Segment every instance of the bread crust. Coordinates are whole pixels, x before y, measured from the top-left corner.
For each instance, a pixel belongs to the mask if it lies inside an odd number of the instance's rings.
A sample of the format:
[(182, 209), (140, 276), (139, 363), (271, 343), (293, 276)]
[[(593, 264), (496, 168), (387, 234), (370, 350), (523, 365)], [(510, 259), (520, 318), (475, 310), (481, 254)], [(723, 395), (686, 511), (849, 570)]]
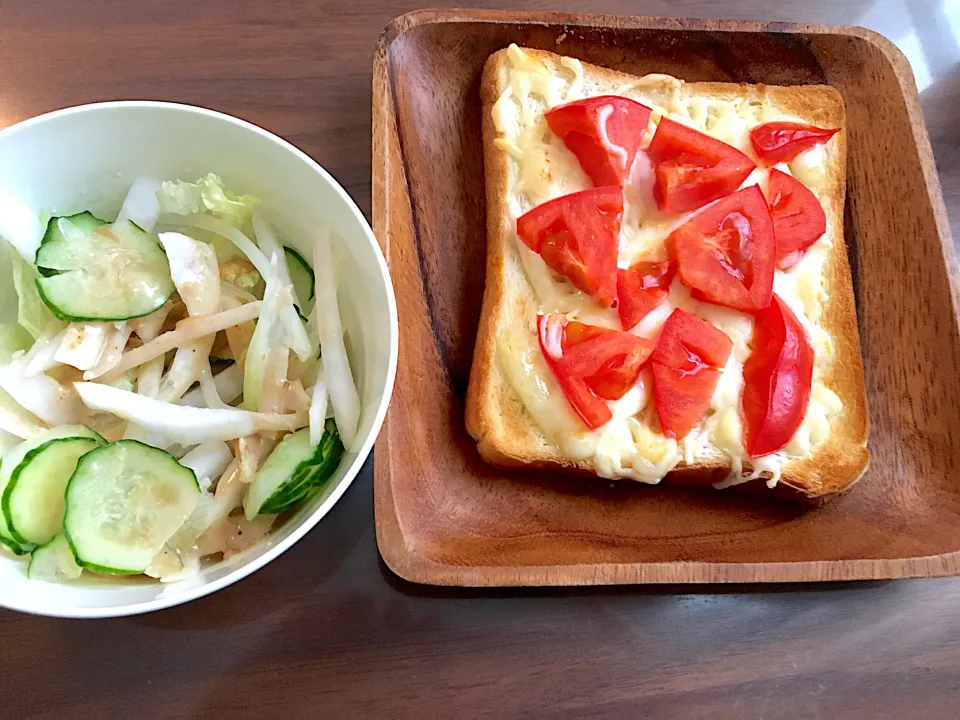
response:
[[(493, 144), (497, 136), (490, 110), (505, 88), (509, 63), (504, 49), (488, 58), (481, 80), (482, 119), (487, 217), (487, 253), (485, 290), (466, 403), (466, 426), (484, 460), (497, 467), (543, 469), (596, 477), (592, 461), (567, 459), (545, 438), (498, 366), (496, 341), (505, 328), (522, 321), (533, 332), (538, 301), (520, 266), (508, 213), (509, 157)], [(831, 423), (831, 436), (807, 457), (785, 463), (779, 484), (771, 492), (763, 482), (749, 482), (740, 487), (816, 504), (848, 489), (864, 474), (870, 458), (866, 443), (869, 427), (851, 272), (847, 257), (842, 224), (845, 193), (846, 132), (842, 129), (835, 137), (840, 160), (839, 172), (831, 173), (831, 183), (822, 196), (828, 220), (828, 231), (835, 242), (824, 268), (828, 300), (824, 305), (820, 321), (833, 340), (836, 358), (823, 374), (824, 383), (840, 397), (844, 406), (843, 415)], [(845, 127), (845, 109), (841, 95), (830, 86), (781, 87), (728, 83), (701, 82), (684, 84), (684, 91), (723, 100), (758, 97), (775, 104), (778, 109), (821, 127)], [(716, 457), (690, 465), (680, 463), (662, 482), (685, 485), (709, 485), (730, 474), (731, 462)], [(602, 83), (634, 84), (639, 77), (583, 63), (584, 74)], [(525, 54), (558, 66), (561, 55), (524, 48)], [(509, 282), (520, 274), (524, 282)]]

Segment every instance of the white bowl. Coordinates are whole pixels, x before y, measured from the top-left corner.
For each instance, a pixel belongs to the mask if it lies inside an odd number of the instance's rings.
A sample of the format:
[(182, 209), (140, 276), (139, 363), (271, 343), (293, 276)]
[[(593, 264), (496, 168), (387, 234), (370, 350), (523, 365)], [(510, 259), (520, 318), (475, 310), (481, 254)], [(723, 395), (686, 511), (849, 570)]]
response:
[[(340, 304), (352, 365), (361, 392), (360, 451), (346, 454), (326, 488), (302, 506), (290, 520), (260, 544), (245, 553), (205, 569), (193, 578), (165, 585), (148, 579), (109, 579), (85, 573), (81, 580), (63, 585), (26, 579), (26, 563), (4, 553), (0, 558), (0, 606), (43, 615), (85, 618), (131, 615), (176, 605), (214, 592), (254, 572), (293, 545), (329, 512), (351, 483), (369, 453), (383, 421), (393, 387), (398, 351), (398, 329), (395, 300), (385, 261), (371, 229), (350, 197), (322, 167), (289, 143), (249, 123), (205, 109), (167, 103), (132, 101), (86, 105), (39, 116), (0, 131), (0, 190), (10, 191), (38, 210), (61, 216), (87, 209), (102, 217), (115, 217), (127, 190), (137, 175), (190, 180), (212, 171), (220, 175), (229, 188), (260, 197), (283, 242), (295, 246), (308, 258), (313, 229), (326, 224), (335, 236), (334, 256), (340, 267)], [(10, 296), (10, 268), (0, 268), (0, 321), (9, 322), (16, 317), (16, 298)]]

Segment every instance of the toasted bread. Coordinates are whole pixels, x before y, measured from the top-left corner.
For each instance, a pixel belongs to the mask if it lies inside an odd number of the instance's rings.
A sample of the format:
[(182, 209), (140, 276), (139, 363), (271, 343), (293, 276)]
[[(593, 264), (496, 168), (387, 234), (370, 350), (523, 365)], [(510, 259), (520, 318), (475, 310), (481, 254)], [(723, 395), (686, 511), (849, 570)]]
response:
[[(498, 342), (512, 333), (523, 333), (536, 348), (535, 317), (543, 308), (522, 262), (516, 236), (518, 169), (500, 139), (519, 130), (498, 128), (493, 116), (494, 106), (508, 88), (514, 67), (506, 49), (491, 55), (484, 69), (481, 88), (487, 215), (487, 254), (485, 291), (466, 404), (466, 425), (484, 459), (494, 465), (509, 468), (539, 468), (597, 476), (595, 459), (565, 452), (536, 422), (498, 359)], [(868, 467), (868, 420), (851, 273), (847, 258), (842, 225), (845, 189), (846, 135), (842, 129), (829, 144), (817, 193), (827, 217), (827, 234), (833, 241), (820, 268), (825, 299), (820, 307), (819, 324), (832, 343), (832, 358), (818, 373), (821, 382), (842, 400), (842, 412), (830, 420), (828, 435), (804, 454), (781, 458), (776, 494), (815, 503), (849, 489)], [(596, 66), (576, 63), (583, 73), (579, 79), (570, 60), (549, 52), (523, 49), (525, 56), (559, 78), (574, 75), (566, 84), (581, 82), (584, 95), (625, 94), (656, 109), (662, 106), (682, 107), (689, 101), (709, 116), (713, 107), (726, 106), (793, 117), (819, 127), (844, 127), (845, 111), (841, 95), (829, 86), (782, 87), (712, 82), (680, 83), (666, 76), (639, 77)], [(680, 461), (663, 479), (668, 483), (710, 485), (741, 470), (730, 454), (708, 444), (700, 448), (692, 462)], [(744, 473), (764, 467), (743, 458)], [(762, 481), (743, 485), (770, 492)]]

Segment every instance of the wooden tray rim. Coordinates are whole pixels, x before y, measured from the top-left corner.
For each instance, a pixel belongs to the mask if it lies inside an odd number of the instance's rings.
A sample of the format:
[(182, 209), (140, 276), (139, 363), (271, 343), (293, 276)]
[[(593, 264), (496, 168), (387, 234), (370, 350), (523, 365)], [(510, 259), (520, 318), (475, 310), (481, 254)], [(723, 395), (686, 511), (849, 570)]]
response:
[[(569, 586), (633, 584), (678, 584), (847, 581), (949, 576), (960, 574), (960, 551), (922, 557), (789, 562), (733, 563), (683, 561), (534, 566), (466, 566), (438, 563), (418, 553), (404, 536), (394, 502), (391, 461), (388, 451), (392, 413), (388, 412), (383, 431), (375, 445), (374, 484), (375, 524), (378, 549), (385, 564), (394, 574), (410, 582), (429, 585), (473, 587)], [(909, 115), (940, 240), (945, 269), (949, 275), (954, 317), (960, 319), (960, 278), (952, 235), (912, 69), (905, 55), (886, 37), (864, 27), (734, 20), (458, 9), (421, 9), (398, 16), (385, 27), (377, 40), (373, 65), (373, 99), (372, 188), (374, 230), (390, 267), (390, 244), (387, 240), (391, 208), (380, 199), (389, 197), (390, 170), (386, 162), (389, 134), (397, 129), (388, 122), (377, 123), (377, 117), (387, 117), (392, 98), (388, 72), (390, 43), (404, 32), (423, 25), (468, 22), (515, 24), (561, 25), (572, 28), (662, 29), (704, 32), (727, 32), (838, 35), (860, 38), (876, 47), (894, 69)]]

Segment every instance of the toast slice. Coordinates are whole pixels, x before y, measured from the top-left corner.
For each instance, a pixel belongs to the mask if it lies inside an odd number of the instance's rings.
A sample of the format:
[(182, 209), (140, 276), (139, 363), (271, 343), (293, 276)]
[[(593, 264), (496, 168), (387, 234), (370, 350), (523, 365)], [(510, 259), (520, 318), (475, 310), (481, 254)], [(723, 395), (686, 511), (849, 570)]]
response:
[[(580, 97), (615, 94), (627, 96), (655, 109), (644, 146), (652, 135), (652, 124), (665, 114), (747, 150), (746, 129), (765, 120), (790, 119), (822, 127), (845, 127), (845, 110), (840, 93), (828, 86), (781, 87), (713, 82), (684, 83), (665, 75), (633, 76), (546, 52), (512, 47), (493, 54), (485, 65), (481, 86), (487, 217), (486, 285), (466, 404), (466, 425), (485, 461), (500, 467), (541, 469), (660, 482), (700, 485), (732, 485), (761, 476), (775, 482), (747, 482), (744, 487), (755, 488), (808, 502), (818, 502), (850, 488), (868, 467), (868, 420), (853, 291), (842, 226), (845, 189), (845, 133), (842, 129), (829, 143), (791, 163), (790, 171), (818, 195), (827, 217), (827, 235), (811, 249), (819, 259), (801, 265), (796, 278), (777, 272), (780, 287), (798, 287), (794, 310), (809, 311), (808, 334), (815, 333), (816, 364), (813, 399), (804, 424), (787, 451), (751, 462), (734, 443), (724, 443), (715, 417), (713, 431), (671, 449), (654, 419), (646, 423), (652, 402), (632, 420), (626, 442), (644, 456), (628, 468), (623, 465), (623, 437), (609, 442), (616, 446), (608, 454), (603, 441), (584, 439), (587, 430), (569, 422), (570, 409), (539, 355), (535, 324), (536, 313), (551, 310), (570, 313), (570, 307), (550, 307), (578, 295), (557, 276), (546, 279), (518, 241), (515, 218), (544, 200), (588, 187), (573, 155), (551, 139), (542, 113), (550, 107)], [(737, 312), (719, 309), (707, 318), (733, 337), (741, 327), (741, 346), (749, 341), (750, 319), (744, 331)], [(649, 228), (647, 244), (661, 242), (669, 231), (640, 217), (639, 229)], [(585, 304), (575, 305), (575, 314), (584, 321), (602, 324)], [(543, 289), (551, 280), (561, 288), (557, 297)], [(624, 224), (639, 221), (625, 209)]]

